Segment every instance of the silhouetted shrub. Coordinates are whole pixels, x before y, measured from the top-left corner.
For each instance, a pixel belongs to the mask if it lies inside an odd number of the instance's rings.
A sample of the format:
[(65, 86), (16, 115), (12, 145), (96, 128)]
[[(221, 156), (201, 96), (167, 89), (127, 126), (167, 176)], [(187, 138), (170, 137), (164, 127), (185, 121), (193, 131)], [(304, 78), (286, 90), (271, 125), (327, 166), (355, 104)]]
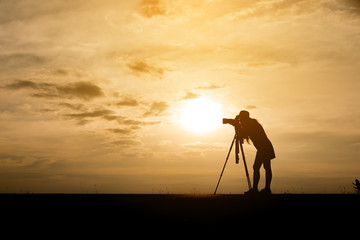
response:
[(360, 183), (358, 179), (355, 179), (355, 183), (351, 183), (354, 185), (354, 189), (355, 189), (357, 194), (360, 194)]

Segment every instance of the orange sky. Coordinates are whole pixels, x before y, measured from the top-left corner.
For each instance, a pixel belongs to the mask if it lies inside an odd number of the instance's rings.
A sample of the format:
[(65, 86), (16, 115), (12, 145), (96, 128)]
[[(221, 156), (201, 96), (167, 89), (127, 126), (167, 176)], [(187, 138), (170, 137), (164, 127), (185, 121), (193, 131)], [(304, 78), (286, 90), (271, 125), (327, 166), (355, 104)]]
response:
[[(273, 160), (273, 193), (312, 193), (353, 192), (351, 182), (360, 177), (360, 103), (359, 99), (360, 53), (360, 3), (355, 0), (290, 1), (284, 0), (242, 1), (236, 0), (110, 1), (54, 1), (34, 0), (18, 1), (4, 0), (0, 5), (0, 192), (153, 193), (213, 193), (234, 132), (231, 126), (221, 124), (221, 117), (233, 117), (242, 109), (247, 109), (264, 127), (274, 146), (277, 158)], [(184, 107), (196, 99), (204, 99), (218, 108), (219, 125), (210, 131), (198, 132), (187, 128), (182, 119)], [(217, 193), (243, 193), (247, 187), (243, 165), (235, 165), (232, 155)], [(245, 151), (250, 172), (255, 154), (254, 145), (245, 145)], [(261, 169), (260, 187), (264, 186), (264, 173)]]

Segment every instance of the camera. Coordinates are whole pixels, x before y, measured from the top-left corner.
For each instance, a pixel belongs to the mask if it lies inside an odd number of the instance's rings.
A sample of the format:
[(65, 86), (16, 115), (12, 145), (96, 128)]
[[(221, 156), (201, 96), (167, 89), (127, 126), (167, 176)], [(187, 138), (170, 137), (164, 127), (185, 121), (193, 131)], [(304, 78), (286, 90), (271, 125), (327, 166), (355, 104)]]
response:
[(232, 125), (239, 124), (238, 118), (237, 120), (236, 118), (234, 119), (223, 118), (223, 124), (231, 124)]
[(223, 118), (222, 121), (223, 124), (227, 124), (234, 120), (234, 119)]

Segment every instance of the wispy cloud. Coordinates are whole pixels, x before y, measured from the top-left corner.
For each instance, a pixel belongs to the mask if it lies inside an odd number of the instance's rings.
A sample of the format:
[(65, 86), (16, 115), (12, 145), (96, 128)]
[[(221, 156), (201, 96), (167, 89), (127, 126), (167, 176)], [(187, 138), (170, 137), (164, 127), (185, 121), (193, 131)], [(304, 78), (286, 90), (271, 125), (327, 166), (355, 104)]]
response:
[(79, 111), (82, 110), (86, 110), (86, 106), (83, 104), (76, 104), (64, 102), (60, 103), (59, 102), (59, 106), (65, 107), (70, 109)]
[(198, 89), (203, 90), (207, 90), (218, 89), (226, 87), (224, 86), (226, 85), (222, 85), (218, 84), (220, 85), (214, 83), (209, 83), (209, 84), (202, 86), (196, 88)]
[(143, 16), (147, 18), (149, 18), (160, 15), (166, 15), (166, 9), (164, 5), (158, 0), (142, 0), (139, 5), (139, 13)]
[(139, 105), (139, 101), (135, 98), (131, 96), (122, 96), (120, 100), (115, 103), (115, 105), (120, 106), (128, 106), (132, 107), (137, 106)]
[(89, 118), (100, 117), (107, 119), (111, 119), (114, 113), (113, 111), (105, 109), (99, 109), (101, 110), (96, 110), (89, 112), (85, 112), (74, 114), (66, 114), (65, 116), (70, 118), (79, 119)]
[(247, 105), (245, 108), (248, 110), (253, 110), (258, 108), (254, 105)]
[(360, 14), (360, 1), (356, 0), (337, 0), (333, 1), (325, 1), (323, 2), (323, 6), (328, 8), (332, 10), (333, 11), (340, 11), (353, 14)]
[(193, 99), (198, 97), (201, 96), (188, 90), (184, 91), (186, 92), (186, 95), (185, 96), (180, 99), (183, 100)]
[(10, 90), (14, 90), (25, 89), (29, 88), (30, 89), (37, 89), (42, 88), (42, 84), (38, 85), (40, 84), (31, 81), (23, 80), (17, 80), (13, 83), (11, 83), (4, 86), (3, 88)]
[(151, 105), (149, 109), (142, 115), (145, 116), (158, 116), (164, 114), (166, 110), (167, 110), (169, 106), (166, 102), (162, 101), (154, 101)]
[(15, 53), (11, 54), (1, 54), (0, 57), (0, 70), (12, 68), (19, 68), (33, 66), (38, 66), (46, 62), (46, 58), (42, 56), (36, 55), (38, 54), (24, 53)]
[(45, 98), (55, 98), (53, 97), (62, 98), (79, 98), (85, 100), (89, 100), (100, 97), (104, 96), (102, 89), (98, 86), (90, 82), (76, 82), (62, 85), (58, 84), (42, 82), (38, 82), (26, 80), (16, 80), (2, 87), (5, 89), (10, 90), (14, 90), (29, 89), (34, 91), (30, 96)]
[(132, 146), (138, 146), (142, 144), (142, 142), (138, 140), (134, 139), (122, 139), (118, 140), (111, 142), (116, 145), (125, 146), (123, 145)]
[[(93, 119), (100, 119), (108, 121), (115, 121), (120, 125), (124, 125), (129, 126), (133, 129), (137, 129), (139, 127), (148, 125), (152, 125), (160, 123), (159, 121), (146, 121), (131, 119), (127, 117), (120, 115), (117, 114), (113, 111), (108, 109), (102, 108), (98, 109), (97, 109), (90, 111), (85, 111), (76, 113), (66, 114), (63, 116), (67, 119), (72, 119), (77, 120), (79, 125), (84, 125), (88, 123)], [(152, 111), (145, 115), (148, 116), (155, 115), (159, 114), (159, 110), (161, 113), (161, 107), (156, 106)]]
[(69, 84), (62, 86), (58, 86), (57, 89), (59, 93), (59, 96), (63, 96), (61, 95), (80, 98), (86, 100), (88, 100), (99, 97), (104, 96), (104, 94), (101, 89), (101, 88), (89, 82), (77, 82), (75, 83)]
[(146, 62), (147, 61), (136, 59), (134, 59), (129, 62), (126, 65), (132, 72), (134, 75), (139, 76), (147, 75), (152, 76), (152, 77), (161, 79), (163, 78), (164, 70), (163, 68), (153, 66)]
[(106, 129), (110, 132), (118, 135), (129, 135), (133, 134), (134, 130), (133, 129), (125, 128), (126, 129), (122, 128), (112, 128), (110, 129)]

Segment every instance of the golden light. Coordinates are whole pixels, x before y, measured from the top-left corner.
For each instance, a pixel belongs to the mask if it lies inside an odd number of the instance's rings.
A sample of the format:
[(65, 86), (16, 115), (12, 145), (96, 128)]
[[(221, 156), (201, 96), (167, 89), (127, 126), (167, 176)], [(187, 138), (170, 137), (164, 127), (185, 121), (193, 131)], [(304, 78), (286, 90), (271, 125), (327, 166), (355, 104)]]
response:
[(208, 132), (214, 130), (220, 126), (222, 122), (221, 123), (222, 116), (221, 111), (221, 105), (211, 100), (207, 97), (199, 97), (199, 98), (187, 100), (185, 104), (181, 107), (180, 120), (183, 126), (187, 129), (196, 132), (201, 133)]

